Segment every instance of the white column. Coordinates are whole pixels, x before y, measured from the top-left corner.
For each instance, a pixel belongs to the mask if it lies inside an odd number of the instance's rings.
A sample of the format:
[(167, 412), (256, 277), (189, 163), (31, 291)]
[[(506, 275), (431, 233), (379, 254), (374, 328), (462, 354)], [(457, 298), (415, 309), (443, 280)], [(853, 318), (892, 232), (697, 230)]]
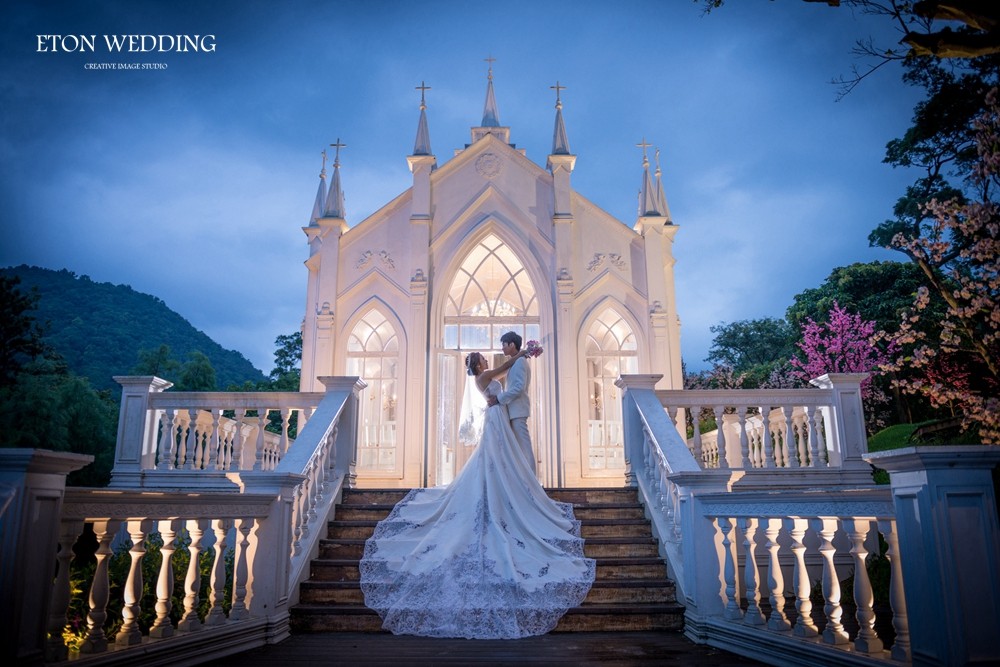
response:
[(1000, 642), (996, 641), (1000, 623), (1000, 532), (991, 470), (1000, 462), (1000, 448), (985, 445), (916, 447), (869, 454), (864, 459), (889, 472), (896, 513), (896, 524), (899, 541), (898, 563), (902, 568), (913, 665), (994, 664), (1000, 662)]

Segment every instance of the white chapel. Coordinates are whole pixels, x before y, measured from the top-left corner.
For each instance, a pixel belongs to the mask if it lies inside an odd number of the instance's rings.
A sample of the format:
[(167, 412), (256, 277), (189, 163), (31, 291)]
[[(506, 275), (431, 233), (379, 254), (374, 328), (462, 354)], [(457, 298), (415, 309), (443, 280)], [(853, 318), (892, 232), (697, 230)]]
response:
[(511, 128), (501, 125), (490, 67), (482, 122), (471, 128), (471, 141), (441, 164), (431, 149), (423, 84), (415, 144), (408, 160), (413, 185), (362, 221), (349, 226), (345, 212), (338, 138), (329, 186), (324, 166), (311, 218), (305, 229), (309, 245), (307, 300), (303, 324), (302, 391), (323, 391), (319, 376), (358, 375), (368, 384), (362, 393), (357, 462), (359, 487), (417, 487), (448, 483), (462, 467), (476, 443), (463, 441), (459, 426), (462, 397), (467, 383), (463, 358), (471, 351), (485, 352), (493, 367), (502, 361), (500, 336), (509, 329), (541, 343), (545, 353), (531, 360), (533, 405), (530, 423), (540, 481), (547, 486), (622, 486), (624, 461), (620, 397), (613, 381), (622, 373), (662, 373), (659, 389), (682, 388), (680, 326), (676, 307), (672, 245), (677, 228), (670, 216), (657, 165), (653, 176), (643, 140), (642, 181), (636, 222), (627, 226), (571, 188), (576, 157), (570, 149), (557, 82), (553, 145), (544, 168), (511, 143)]

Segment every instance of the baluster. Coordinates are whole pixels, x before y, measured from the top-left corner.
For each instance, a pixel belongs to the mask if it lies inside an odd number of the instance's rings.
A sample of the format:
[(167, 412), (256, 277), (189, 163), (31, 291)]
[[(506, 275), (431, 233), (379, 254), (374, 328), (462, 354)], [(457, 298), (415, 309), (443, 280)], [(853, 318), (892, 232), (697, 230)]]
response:
[(200, 571), (200, 556), (203, 550), (202, 543), (206, 523), (206, 519), (187, 519), (186, 526), (190, 539), (188, 549), (190, 557), (185, 578), (185, 585), (184, 612), (177, 626), (178, 630), (184, 632), (193, 632), (201, 629), (201, 623), (198, 616), (198, 609), (200, 601), (201, 576)]
[(856, 605), (856, 618), (859, 625), (859, 631), (854, 642), (855, 649), (866, 654), (880, 653), (883, 649), (883, 643), (874, 630), (875, 615), (873, 609), (874, 598), (866, 566), (867, 551), (864, 544), (871, 529), (871, 519), (861, 519), (856, 518), (844, 520), (844, 529), (852, 544), (851, 553), (854, 563), (854, 598)]
[(779, 549), (778, 538), (782, 525), (781, 518), (768, 518), (766, 522), (765, 535), (767, 539), (766, 548), (769, 553), (768, 578), (770, 593), (769, 599), (772, 611), (768, 623), (770, 629), (778, 631), (787, 631), (791, 629), (791, 625), (784, 610), (785, 603), (784, 592), (784, 581), (779, 560)]
[(58, 550), (55, 555), (56, 573), (52, 587), (49, 613), (47, 621), (48, 635), (45, 645), (44, 653), (47, 661), (62, 661), (68, 659), (68, 650), (63, 640), (63, 631), (67, 623), (67, 612), (71, 596), (70, 565), (74, 557), (73, 546), (83, 529), (83, 521), (66, 520), (61, 522), (57, 546)]
[(110, 595), (110, 588), (108, 572), (110, 555), (112, 555), (111, 543), (120, 528), (120, 521), (97, 521), (92, 525), (98, 545), (95, 555), (96, 563), (88, 599), (89, 607), (87, 618), (88, 631), (80, 647), (80, 654), (92, 654), (107, 651), (108, 639), (103, 629), (107, 616), (107, 607)]
[(292, 413), (292, 409), (286, 407), (281, 410), (282, 422), (282, 431), (277, 460), (280, 461), (288, 450), (289, 444), (289, 438), (288, 434), (290, 421)]
[(746, 405), (740, 405), (736, 407), (738, 417), (740, 446), (742, 464), (742, 469), (747, 470), (753, 467), (753, 463), (750, 459), (749, 444), (746, 426)]
[(780, 466), (780, 455), (777, 450), (773, 445), (771, 433), (770, 412), (770, 407), (765, 410), (765, 406), (759, 407), (761, 416), (763, 432), (763, 467), (768, 468), (772, 468)]
[(834, 561), (834, 557), (836, 550), (832, 543), (837, 529), (837, 518), (826, 517), (814, 520), (814, 528), (820, 536), (822, 543), (819, 550), (823, 557), (823, 592), (825, 600), (824, 611), (828, 622), (823, 632), (823, 642), (830, 644), (841, 644), (849, 642), (849, 638), (841, 622), (843, 610), (840, 604), (841, 596), (839, 579)]
[(255, 460), (253, 466), (254, 471), (265, 470), (264, 461), (265, 433), (265, 426), (267, 422), (267, 416), (268, 412), (267, 408), (258, 408), (257, 413), (258, 426), (257, 435)]
[(188, 425), (188, 432), (182, 453), (178, 460), (183, 462), (181, 467), (186, 470), (190, 470), (195, 468), (195, 460), (197, 453), (198, 444), (197, 421), (197, 410), (192, 408), (187, 411), (189, 420)]
[(706, 464), (705, 457), (705, 453), (702, 444), (700, 428), (700, 423), (701, 406), (696, 406), (691, 407), (691, 411), (693, 438), (693, 444), (694, 456), (699, 465), (703, 468), (710, 467)]
[(893, 616), (892, 620), (895, 633), (895, 638), (891, 651), (892, 659), (908, 663), (911, 659), (911, 655), (907, 611), (902, 573), (899, 560), (899, 544), (895, 521), (892, 519), (878, 520), (878, 526), (883, 535), (888, 547), (886, 555), (890, 563), (890, 578), (889, 597)]
[(809, 452), (809, 467), (818, 467), (819, 456), (818, 441), (814, 416), (819, 411), (811, 406), (803, 406), (804, 420), (804, 425), (807, 430), (808, 434), (807, 440)]
[(253, 520), (249, 518), (235, 519), (236, 535), (236, 547), (234, 557), (234, 576), (232, 596), (232, 604), (229, 617), (230, 621), (242, 620), (248, 617), (248, 610), (245, 603), (247, 595), (247, 583), (249, 570), (248, 555), (249, 541), (248, 537), (251, 531)]
[(718, 450), (719, 464), (719, 469), (729, 469), (728, 454), (725, 437), (723, 420), (724, 406), (720, 405), (715, 405), (713, 409), (717, 427), (716, 445)]
[(800, 460), (795, 434), (792, 422), (793, 406), (786, 405), (781, 407), (784, 422), (783, 443), (785, 459), (787, 467), (794, 468), (801, 467), (803, 459)]
[(211, 434), (209, 443), (209, 447), (211, 464), (209, 469), (218, 471), (226, 469), (225, 462), (225, 455), (223, 449), (223, 444), (220, 438), (220, 424), (221, 410), (213, 408), (210, 412), (212, 417)]
[(804, 556), (806, 548), (802, 542), (808, 525), (808, 520), (800, 518), (785, 519), (785, 526), (789, 533), (792, 542), (791, 547), (795, 560), (793, 574), (793, 584), (795, 589), (797, 618), (793, 630), (793, 634), (800, 637), (816, 637), (819, 632), (812, 617), (811, 584)]
[(229, 469), (235, 471), (243, 469), (243, 419), (246, 414), (246, 410), (242, 408), (235, 408), (233, 420), (234, 418), (231, 454)]
[(816, 437), (816, 445), (818, 450), (817, 459), (817, 467), (821, 462), (825, 467), (829, 467), (829, 459), (825, 439), (825, 429), (823, 411), (817, 408), (813, 413), (814, 430)]
[(325, 467), (320, 458), (314, 456), (310, 469), (310, 484), (309, 488), (311, 497), (308, 519), (313, 526), (318, 516), (316, 509), (321, 501), (321, 493), (322, 481), (325, 475)]
[(301, 539), (304, 534), (303, 521), (304, 523), (304, 514), (303, 507), (305, 490), (304, 489), (305, 485), (303, 481), (295, 487), (294, 494), (294, 499), (292, 505), (292, 523), (293, 529), (291, 555), (293, 557), (301, 554)]
[(785, 455), (781, 432), (782, 424), (780, 416), (776, 416), (775, 411), (780, 408), (769, 408), (767, 418), (765, 424), (769, 434), (773, 456), (773, 461), (774, 467), (783, 468), (787, 467), (787, 461)]
[(203, 625), (207, 627), (221, 625), (227, 623), (223, 608), (224, 592), (226, 581), (225, 559), (226, 541), (228, 531), (230, 524), (229, 520), (213, 519), (211, 525), (215, 540), (213, 548), (214, 554), (210, 577), (209, 609), (204, 620)]
[(670, 405), (665, 408), (668, 416), (673, 426), (677, 427), (677, 419), (678, 407), (674, 405)]
[(132, 542), (132, 546), (129, 552), (131, 560), (129, 572), (123, 593), (124, 604), (122, 610), (123, 624), (116, 636), (115, 641), (116, 645), (122, 647), (132, 646), (141, 642), (142, 638), (138, 622), (141, 610), (140, 605), (143, 587), (142, 561), (146, 552), (145, 541), (150, 525), (149, 521), (143, 520), (128, 520), (127, 529)]
[(742, 618), (743, 614), (739, 604), (736, 569), (736, 562), (735, 543), (730, 539), (735, 525), (731, 518), (717, 517), (716, 523), (722, 535), (723, 555), (724, 553), (723, 572), (725, 585), (726, 607), (724, 611), (724, 617), (731, 620), (738, 620)]
[(174, 635), (174, 630), (170, 618), (174, 580), (172, 560), (176, 547), (176, 536), (177, 520), (162, 520), (157, 523), (162, 538), (161, 555), (161, 561), (156, 588), (157, 600), (155, 604), (156, 618), (149, 631), (149, 637), (154, 638), (165, 638)]
[(743, 544), (745, 561), (744, 566), (745, 594), (748, 603), (748, 607), (742, 621), (748, 625), (761, 625), (765, 623), (765, 619), (760, 608), (759, 573), (755, 556), (756, 544), (755, 537), (758, 526), (758, 518), (742, 517), (737, 519), (737, 524), (744, 536)]
[(174, 469), (174, 465), (175, 425), (175, 411), (171, 408), (166, 408), (163, 413), (163, 425), (159, 449), (159, 457), (156, 468), (162, 470), (170, 470)]

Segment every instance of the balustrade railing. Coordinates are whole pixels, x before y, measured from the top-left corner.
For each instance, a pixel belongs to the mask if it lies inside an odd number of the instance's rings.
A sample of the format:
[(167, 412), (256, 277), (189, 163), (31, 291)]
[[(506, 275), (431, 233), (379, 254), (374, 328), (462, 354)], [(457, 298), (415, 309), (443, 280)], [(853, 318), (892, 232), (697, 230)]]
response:
[[(20, 553), (19, 561), (39, 564), (22, 584), (8, 567), (0, 568), (3, 588), (22, 588), (35, 596), (52, 590), (43, 632), (21, 632), (18, 619), (11, 621), (7, 651), (19, 658), (54, 663), (68, 659), (87, 664), (126, 664), (139, 658), (146, 664), (192, 664), (288, 637), (288, 608), (297, 601), (299, 583), (308, 577), (308, 562), (317, 554), (324, 527), (343, 489), (353, 485), (358, 427), (358, 395), (365, 385), (359, 378), (320, 378), (327, 390), (321, 393), (163, 393), (170, 383), (147, 377), (118, 379), (124, 388), (113, 484), (107, 489), (63, 489), (60, 480), (58, 502), (43, 502), (45, 495), (27, 487), (53, 484), (57, 475), (21, 475), (18, 499), (37, 508), (4, 512), (4, 553)], [(49, 540), (33, 540), (29, 522), (39, 515), (50, 523), (36, 527), (53, 535)], [(29, 459), (45, 473), (59, 466), (48, 462), (73, 455), (54, 455)], [(0, 449), (0, 491), (2, 487), (11, 458)], [(92, 564), (74, 562), (76, 552), (85, 552), (90, 541)], [(298, 438), (289, 438), (290, 421), (298, 414)], [(268, 422), (280, 425), (276, 434), (265, 430)], [(7, 520), (16, 515), (15, 530), (6, 530)], [(62, 466), (83, 465), (74, 459)], [(51, 576), (54, 550), (56, 577)]]
[[(674, 392), (653, 389), (660, 376), (622, 376), (627, 484), (638, 487), (685, 607), (685, 634), (692, 639), (771, 663), (784, 665), (903, 664), (953, 665), (1000, 659), (998, 646), (988, 640), (1000, 625), (1000, 538), (990, 470), (1000, 459), (1000, 449), (983, 446), (923, 448), (868, 455), (857, 376), (823, 376), (812, 396), (796, 392)], [(697, 414), (708, 406), (720, 422), (717, 465), (696, 432), (689, 443), (681, 437), (683, 409)], [(876, 487), (869, 477), (843, 474), (844, 467), (857, 472), (871, 461), (890, 471), (892, 487)], [(985, 589), (977, 591), (961, 582), (974, 580)], [(977, 525), (970, 541), (969, 521)]]

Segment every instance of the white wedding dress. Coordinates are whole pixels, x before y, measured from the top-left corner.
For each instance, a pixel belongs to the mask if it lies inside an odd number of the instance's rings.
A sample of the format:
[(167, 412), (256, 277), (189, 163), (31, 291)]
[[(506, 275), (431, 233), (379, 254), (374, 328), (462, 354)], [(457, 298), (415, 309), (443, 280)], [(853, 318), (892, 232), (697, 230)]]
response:
[[(372, 537), (368, 539), (360, 565), (361, 583), (366, 605), (381, 615), (384, 628), (396, 634), (477, 639), (510, 639), (544, 634), (552, 630), (568, 609), (580, 605), (594, 582), (596, 561), (584, 557), (579, 521), (574, 518), (571, 504), (555, 502), (548, 497), (525, 461), (511, 430), (505, 406), (486, 408), (480, 443), (457, 478), (448, 486), (412, 490), (377, 527)], [(502, 387), (495, 379), (486, 390), (495, 396)]]

